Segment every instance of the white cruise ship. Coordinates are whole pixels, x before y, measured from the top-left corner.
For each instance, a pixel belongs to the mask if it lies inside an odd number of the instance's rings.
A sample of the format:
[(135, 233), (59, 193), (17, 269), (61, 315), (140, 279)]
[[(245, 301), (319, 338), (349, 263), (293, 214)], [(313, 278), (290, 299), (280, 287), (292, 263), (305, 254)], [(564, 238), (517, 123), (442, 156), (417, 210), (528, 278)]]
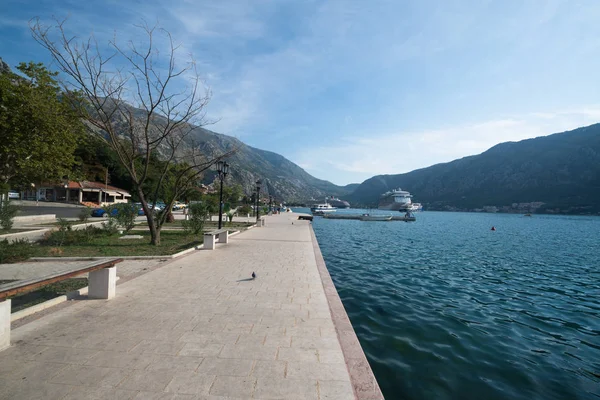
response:
[(412, 211), (413, 209), (412, 200), (411, 202), (412, 195), (407, 191), (405, 191), (400, 188), (390, 191), (386, 192), (381, 196), (378, 208), (382, 210), (405, 211)]

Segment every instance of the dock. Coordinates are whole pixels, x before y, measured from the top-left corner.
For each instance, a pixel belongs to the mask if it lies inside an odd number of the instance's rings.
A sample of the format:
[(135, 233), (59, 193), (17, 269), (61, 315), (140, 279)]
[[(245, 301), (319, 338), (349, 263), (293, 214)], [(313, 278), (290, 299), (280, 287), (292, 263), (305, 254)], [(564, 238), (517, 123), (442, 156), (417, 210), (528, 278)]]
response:
[[(323, 218), (328, 219), (332, 219), (353, 220), (361, 220), (362, 214), (340, 214), (332, 213), (330, 214), (324, 214)], [(400, 216), (392, 216), (391, 221), (397, 221), (412, 222), (416, 221), (416, 217), (406, 217), (404, 215)]]
[(200, 250), (156, 266), (140, 276), (117, 281), (116, 297), (110, 300), (94, 300), (83, 297), (49, 309), (41, 315), (11, 329), (11, 347), (0, 352), (0, 399), (74, 399), (229, 398), (252, 399), (384, 399), (327, 270), (310, 222), (299, 220), (296, 212), (265, 217), (265, 226), (256, 227), (229, 238), (228, 243), (217, 243), (216, 250)]

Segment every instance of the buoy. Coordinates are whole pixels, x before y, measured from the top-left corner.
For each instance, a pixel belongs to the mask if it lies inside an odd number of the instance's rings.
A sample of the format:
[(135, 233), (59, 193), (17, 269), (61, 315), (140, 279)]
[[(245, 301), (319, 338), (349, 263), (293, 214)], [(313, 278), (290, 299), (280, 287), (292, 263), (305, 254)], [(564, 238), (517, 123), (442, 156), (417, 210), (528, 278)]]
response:
[(496, 229), (493, 225), (491, 228), (491, 231), (495, 231)]

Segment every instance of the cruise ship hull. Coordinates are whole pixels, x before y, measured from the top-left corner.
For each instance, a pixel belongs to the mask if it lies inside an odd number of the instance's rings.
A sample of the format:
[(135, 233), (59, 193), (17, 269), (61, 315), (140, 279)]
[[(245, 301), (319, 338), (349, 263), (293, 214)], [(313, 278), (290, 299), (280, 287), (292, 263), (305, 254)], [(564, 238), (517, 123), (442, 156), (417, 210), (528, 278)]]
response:
[(394, 203), (382, 204), (378, 205), (378, 209), (382, 210), (401, 211), (407, 211), (411, 210), (411, 204), (406, 204), (398, 203), (392, 202)]

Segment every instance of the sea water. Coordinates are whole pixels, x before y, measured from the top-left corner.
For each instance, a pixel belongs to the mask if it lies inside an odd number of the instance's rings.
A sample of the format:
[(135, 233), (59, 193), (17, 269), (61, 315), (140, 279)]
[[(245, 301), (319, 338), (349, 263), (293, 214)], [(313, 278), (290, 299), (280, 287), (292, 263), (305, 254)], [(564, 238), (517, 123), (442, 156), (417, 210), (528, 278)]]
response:
[[(341, 298), (386, 399), (600, 399), (600, 217), (593, 217), (424, 212), (416, 214), (417, 222), (370, 222), (354, 220), (331, 220), (315, 217), (313, 226), (326, 263)], [(347, 210), (341, 212), (360, 213), (365, 211)]]

